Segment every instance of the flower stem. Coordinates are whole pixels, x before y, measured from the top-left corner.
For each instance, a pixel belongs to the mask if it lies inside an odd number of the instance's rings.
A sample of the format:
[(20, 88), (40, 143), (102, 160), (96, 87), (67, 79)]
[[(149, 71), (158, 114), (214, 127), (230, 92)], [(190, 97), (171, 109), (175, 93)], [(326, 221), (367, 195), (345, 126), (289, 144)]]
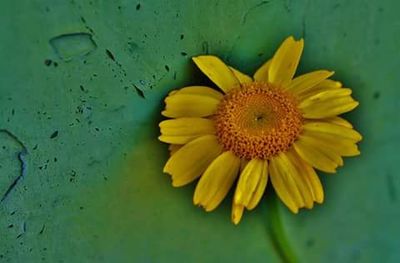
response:
[(270, 207), (269, 228), (271, 236), (271, 240), (277, 251), (280, 257), (282, 262), (287, 263), (294, 263), (298, 262), (291, 246), (288, 241), (287, 234), (284, 228), (281, 216), (281, 212), (278, 205), (279, 201), (277, 197), (273, 197), (270, 203)]

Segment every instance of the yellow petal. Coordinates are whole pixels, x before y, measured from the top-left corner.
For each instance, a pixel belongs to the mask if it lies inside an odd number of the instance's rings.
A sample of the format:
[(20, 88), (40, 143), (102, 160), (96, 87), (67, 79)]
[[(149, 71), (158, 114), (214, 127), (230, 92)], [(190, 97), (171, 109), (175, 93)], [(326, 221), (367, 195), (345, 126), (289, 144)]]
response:
[(229, 151), (223, 153), (214, 160), (207, 169), (201, 177), (196, 187), (193, 200), (194, 204), (202, 206), (207, 211), (211, 211), (215, 209), (222, 201), (232, 186), (234, 182), (237, 177), (240, 165), (240, 159), (231, 152)]
[(321, 182), (315, 171), (311, 166), (301, 159), (301, 157), (297, 155), (297, 154), (293, 148), (288, 152), (288, 156), (297, 168), (301, 177), (307, 185), (312, 195), (313, 200), (318, 203), (322, 203), (324, 199), (324, 194)]
[[(302, 178), (301, 174), (302, 170), (298, 169), (293, 161), (290, 157), (290, 152), (282, 152), (275, 158), (280, 171), (284, 181), (285, 181), (286, 186), (290, 186), (290, 179), (292, 179), (294, 183), (289, 189), (292, 193), (292, 197), (296, 200), (295, 201), (299, 208), (301, 207), (312, 208), (313, 206), (313, 197), (311, 191), (308, 186), (306, 181)], [(296, 195), (298, 191), (299, 195)]]
[(186, 117), (203, 117), (213, 115), (215, 112), (219, 103), (219, 100), (215, 98), (207, 96), (192, 94), (176, 94), (169, 96), (165, 99), (166, 107), (162, 114), (167, 117), (175, 118)]
[(331, 123), (324, 122), (318, 121), (308, 121), (303, 125), (303, 129), (309, 131), (313, 131), (317, 132), (330, 134), (336, 137), (341, 138), (352, 140), (356, 142), (362, 140), (362, 135), (355, 130), (351, 128), (343, 126), (344, 125), (338, 125)]
[(311, 145), (301, 138), (298, 139), (298, 140), (294, 142), (293, 146), (299, 156), (308, 163), (314, 167), (322, 171), (329, 173), (335, 173), (337, 168), (338, 164), (332, 160), (330, 158), (320, 151), (320, 149), (315, 147), (309, 146)]
[(173, 90), (169, 92), (168, 95), (169, 96), (171, 96), (177, 93), (179, 91), (177, 90)]
[(342, 83), (341, 82), (330, 79), (327, 79), (323, 81), (315, 86), (315, 88), (328, 89), (337, 89), (342, 87)]
[(320, 180), (317, 174), (313, 168), (309, 165), (307, 163), (303, 162), (304, 166), (303, 170), (305, 170), (303, 174), (307, 180), (310, 184), (310, 187), (312, 190), (314, 201), (320, 204), (323, 203), (324, 199), (324, 191)]
[(189, 86), (175, 91), (177, 92), (173, 94), (190, 94), (207, 96), (220, 100), (223, 98), (223, 94), (220, 92), (211, 88), (203, 86)]
[(314, 136), (306, 136), (308, 135), (303, 133), (299, 138), (300, 139), (306, 144), (311, 147), (315, 149), (319, 152), (327, 157), (337, 164), (339, 166), (343, 166), (343, 159), (341, 158), (341, 154), (335, 151), (333, 151), (334, 149), (328, 145), (323, 143), (326, 141), (321, 141), (318, 137)]
[(206, 135), (192, 141), (185, 145), (169, 158), (164, 168), (164, 172), (170, 174), (172, 177), (172, 184), (177, 187), (182, 186), (191, 182), (200, 176), (207, 168), (214, 159), (222, 152), (222, 148), (218, 142), (216, 136), (210, 135)]
[(317, 94), (306, 99), (299, 104), (299, 108), (304, 108), (314, 104), (316, 103), (320, 103), (321, 101), (325, 101), (334, 100), (339, 98), (348, 97), (351, 95), (352, 91), (351, 89), (345, 88), (339, 88), (341, 89), (329, 90), (325, 91)]
[(360, 154), (360, 152), (354, 140), (352, 140), (345, 138), (336, 136), (332, 134), (326, 133), (322, 133), (313, 131), (303, 130), (302, 136), (311, 138), (320, 144), (320, 147), (322, 147), (341, 156), (356, 156)]
[(168, 148), (168, 149), (170, 153), (170, 157), (171, 156), (179, 150), (182, 146), (183, 145), (170, 144)]
[(294, 78), (292, 82), (288, 85), (287, 90), (296, 95), (307, 91), (311, 89), (324, 80), (328, 78), (334, 74), (334, 72), (330, 71), (322, 70), (318, 70), (320, 71), (316, 71), (301, 75), (301, 76)]
[(234, 68), (229, 66), (230, 69), (241, 84), (248, 83), (254, 82), (253, 81), (253, 79), (247, 75)]
[(302, 101), (298, 107), (302, 110), (304, 118), (316, 119), (332, 117), (352, 110), (353, 109), (358, 106), (359, 103), (353, 99), (350, 95), (352, 90), (349, 89), (342, 88), (338, 89), (325, 91), (310, 97)]
[(269, 80), (272, 83), (280, 85), (284, 85), (290, 82), (295, 74), (302, 52), (304, 44), (303, 38), (296, 42), (292, 36), (290, 36), (283, 42), (274, 55), (272, 59), (268, 74)]
[(327, 79), (325, 80), (319, 84), (318, 84), (310, 89), (303, 91), (297, 94), (296, 95), (297, 100), (301, 102), (313, 96), (323, 92), (325, 91), (339, 89), (341, 88), (341, 83), (339, 82)]
[(232, 205), (232, 208), (231, 219), (234, 224), (237, 225), (240, 221), (242, 217), (244, 211), (244, 207), (245, 206), (236, 204), (233, 201)]
[(300, 196), (300, 194), (295, 186), (294, 181), (290, 178), (284, 178), (280, 169), (281, 168), (278, 162), (276, 157), (270, 159), (269, 166), (269, 171), (271, 182), (274, 188), (277, 195), (282, 201), (293, 213), (297, 213), (300, 205), (298, 204), (299, 200), (295, 200)]
[(264, 169), (262, 173), (261, 177), (253, 194), (249, 202), (246, 207), (249, 210), (251, 210), (255, 208), (261, 200), (266, 188), (268, 180), (268, 163), (269, 162), (265, 161)]
[(269, 75), (269, 70), (271, 63), (272, 59), (271, 59), (266, 62), (255, 72), (254, 76), (254, 80), (256, 81), (265, 82), (269, 82), (268, 73)]
[(198, 56), (192, 58), (194, 62), (203, 73), (211, 80), (222, 90), (226, 92), (233, 88), (238, 86), (239, 82), (235, 75), (223, 61), (217, 57), (213, 56), (206, 55), (204, 56)]
[(343, 126), (349, 128), (353, 128), (353, 125), (348, 121), (340, 117), (336, 116), (335, 117), (325, 118), (326, 119), (321, 119), (321, 121), (326, 122)]
[(185, 144), (194, 139), (201, 136), (215, 133), (214, 123), (212, 120), (203, 118), (189, 118), (187, 117), (185, 118), (172, 119), (163, 121), (159, 124), (161, 135), (158, 140), (168, 143), (175, 144)]
[(332, 101), (328, 102), (324, 105), (321, 103), (317, 105), (313, 105), (309, 107), (302, 109), (303, 111), (303, 115), (305, 118), (316, 119), (331, 117), (333, 116), (342, 114), (350, 111), (357, 107), (359, 103), (350, 98), (345, 98), (341, 99), (337, 99), (336, 101)]
[(247, 207), (255, 191), (260, 180), (263, 175), (263, 172), (267, 172), (265, 168), (267, 166), (267, 162), (263, 160), (253, 159), (248, 162), (248, 163), (244, 169), (241, 173), (239, 178), (234, 196), (234, 202), (237, 204), (241, 204)]

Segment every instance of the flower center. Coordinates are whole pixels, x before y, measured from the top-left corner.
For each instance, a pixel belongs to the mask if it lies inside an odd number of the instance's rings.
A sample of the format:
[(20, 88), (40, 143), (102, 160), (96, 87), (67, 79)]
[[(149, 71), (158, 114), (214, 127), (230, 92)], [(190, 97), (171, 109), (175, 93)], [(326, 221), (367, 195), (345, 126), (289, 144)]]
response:
[(287, 151), (300, 133), (302, 126), (302, 116), (297, 106), (297, 104), (293, 96), (280, 88), (274, 86), (270, 83), (258, 82), (252, 82), (231, 90), (221, 101), (219, 105), (215, 116), (217, 136), (224, 149), (231, 151), (240, 158), (249, 159), (255, 158), (265, 160), (283, 151)]

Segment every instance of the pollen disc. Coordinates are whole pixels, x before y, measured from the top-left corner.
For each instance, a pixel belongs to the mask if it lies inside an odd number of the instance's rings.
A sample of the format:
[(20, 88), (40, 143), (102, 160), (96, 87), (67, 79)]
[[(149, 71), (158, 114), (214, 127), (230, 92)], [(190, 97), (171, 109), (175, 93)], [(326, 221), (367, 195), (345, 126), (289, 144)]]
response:
[(231, 90), (221, 101), (219, 105), (215, 116), (217, 136), (219, 141), (223, 146), (225, 150), (229, 150), (239, 157), (246, 159), (251, 159), (256, 158), (264, 160), (276, 155), (281, 152), (288, 150), (299, 134), (301, 130), (303, 121), (301, 113), (293, 96), (279, 87), (275, 87), (273, 84), (260, 82), (252, 82)]

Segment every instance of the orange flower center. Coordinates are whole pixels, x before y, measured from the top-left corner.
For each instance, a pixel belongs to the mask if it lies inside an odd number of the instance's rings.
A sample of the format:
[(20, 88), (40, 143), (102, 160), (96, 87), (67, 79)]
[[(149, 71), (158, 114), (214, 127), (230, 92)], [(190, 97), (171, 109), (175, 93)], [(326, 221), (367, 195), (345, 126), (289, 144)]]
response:
[(253, 82), (231, 90), (221, 101), (219, 105), (215, 116), (217, 136), (224, 149), (232, 151), (236, 156), (246, 159), (251, 159), (255, 158), (265, 160), (283, 151), (287, 151), (300, 133), (302, 126), (302, 116), (297, 106), (296, 101), (292, 95), (278, 87), (274, 87), (271, 83)]

